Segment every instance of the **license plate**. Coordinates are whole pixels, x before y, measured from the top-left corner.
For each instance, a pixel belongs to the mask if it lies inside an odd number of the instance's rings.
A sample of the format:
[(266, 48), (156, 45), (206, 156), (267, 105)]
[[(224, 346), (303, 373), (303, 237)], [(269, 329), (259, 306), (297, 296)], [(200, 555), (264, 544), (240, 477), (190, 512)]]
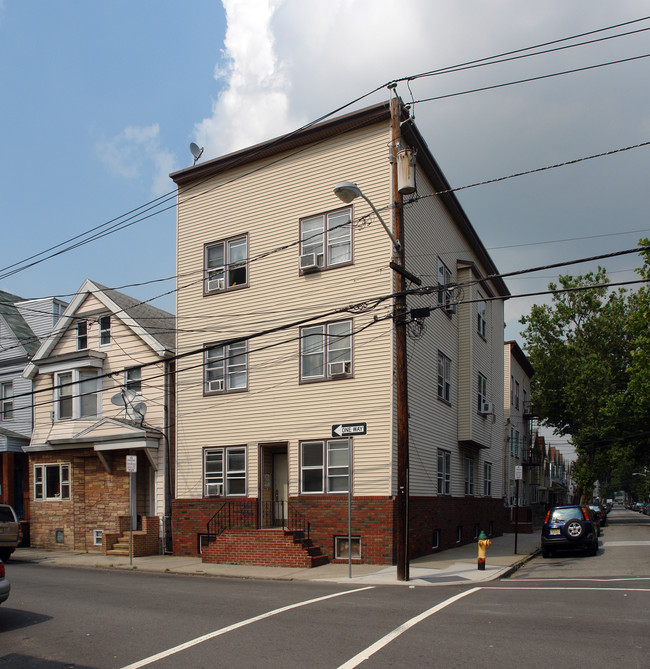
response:
[(559, 528), (551, 528), (550, 531), (550, 535), (560, 535), (561, 533)]

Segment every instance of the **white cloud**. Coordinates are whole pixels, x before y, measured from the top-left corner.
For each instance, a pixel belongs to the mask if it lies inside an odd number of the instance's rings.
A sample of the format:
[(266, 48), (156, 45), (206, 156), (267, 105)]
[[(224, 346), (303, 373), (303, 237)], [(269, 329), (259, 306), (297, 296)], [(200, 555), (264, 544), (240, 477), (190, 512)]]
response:
[(284, 65), (278, 58), (275, 51), (275, 39), (272, 27), (273, 17), (283, 0), (223, 0), (228, 25), (223, 53), (225, 64), (221, 63), (215, 67), (215, 80), (226, 80), (226, 86), (213, 105), (211, 116), (196, 124), (195, 131), (197, 142), (204, 147), (206, 157), (211, 157), (253, 144), (289, 130), (300, 122), (291, 117), (289, 100), (290, 80), (285, 71)]
[(174, 156), (161, 145), (159, 124), (155, 123), (148, 126), (128, 126), (124, 131), (112, 138), (99, 141), (96, 146), (97, 154), (112, 173), (130, 180), (140, 179), (148, 176), (153, 165), (153, 181), (151, 187), (152, 194), (158, 196), (170, 190), (168, 174), (174, 169)]

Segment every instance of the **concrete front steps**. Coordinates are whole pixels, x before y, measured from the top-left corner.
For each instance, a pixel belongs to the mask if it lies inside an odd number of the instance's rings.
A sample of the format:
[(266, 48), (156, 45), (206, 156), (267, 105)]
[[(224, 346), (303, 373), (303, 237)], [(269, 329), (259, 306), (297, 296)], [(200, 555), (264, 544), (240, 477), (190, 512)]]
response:
[(216, 537), (202, 550), (202, 561), (208, 563), (222, 563), (303, 568), (311, 568), (325, 564), (330, 560), (322, 552), (320, 548), (305, 538), (303, 532), (288, 531), (281, 528), (271, 528), (267, 529), (228, 529)]

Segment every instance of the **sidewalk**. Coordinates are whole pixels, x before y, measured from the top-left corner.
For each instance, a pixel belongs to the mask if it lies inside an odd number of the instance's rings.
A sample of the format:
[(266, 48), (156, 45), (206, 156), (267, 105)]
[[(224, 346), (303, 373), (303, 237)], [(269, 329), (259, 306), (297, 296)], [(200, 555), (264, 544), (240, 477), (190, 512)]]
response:
[(67, 551), (18, 548), (12, 556), (9, 569), (12, 562), (64, 567), (134, 570), (145, 572), (252, 579), (321, 581), (356, 584), (426, 586), (483, 582), (506, 576), (515, 571), (539, 550), (540, 540), (539, 531), (532, 534), (519, 534), (517, 538), (517, 554), (514, 553), (515, 534), (507, 534), (492, 539), (492, 544), (487, 552), (486, 569), (482, 571), (477, 570), (477, 545), (474, 543), (415, 559), (410, 562), (410, 581), (398, 581), (395, 566), (352, 564), (350, 577), (348, 564), (328, 564), (310, 569), (203, 563), (200, 558), (161, 555), (132, 558), (132, 564), (128, 557), (105, 556), (97, 553), (79, 553)]

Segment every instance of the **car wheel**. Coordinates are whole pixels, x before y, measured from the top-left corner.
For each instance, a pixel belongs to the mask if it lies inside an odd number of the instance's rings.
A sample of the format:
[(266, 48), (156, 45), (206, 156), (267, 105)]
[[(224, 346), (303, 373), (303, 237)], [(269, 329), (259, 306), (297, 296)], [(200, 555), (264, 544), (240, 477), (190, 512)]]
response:
[(577, 519), (571, 519), (565, 523), (564, 529), (565, 535), (568, 539), (573, 541), (578, 540), (582, 537), (585, 531), (583, 523)]
[(9, 549), (0, 549), (0, 560), (5, 563), (9, 561), (10, 558), (13, 551)]
[(546, 559), (551, 557), (552, 553), (551, 551), (547, 549), (543, 549), (542, 552), (542, 557)]

